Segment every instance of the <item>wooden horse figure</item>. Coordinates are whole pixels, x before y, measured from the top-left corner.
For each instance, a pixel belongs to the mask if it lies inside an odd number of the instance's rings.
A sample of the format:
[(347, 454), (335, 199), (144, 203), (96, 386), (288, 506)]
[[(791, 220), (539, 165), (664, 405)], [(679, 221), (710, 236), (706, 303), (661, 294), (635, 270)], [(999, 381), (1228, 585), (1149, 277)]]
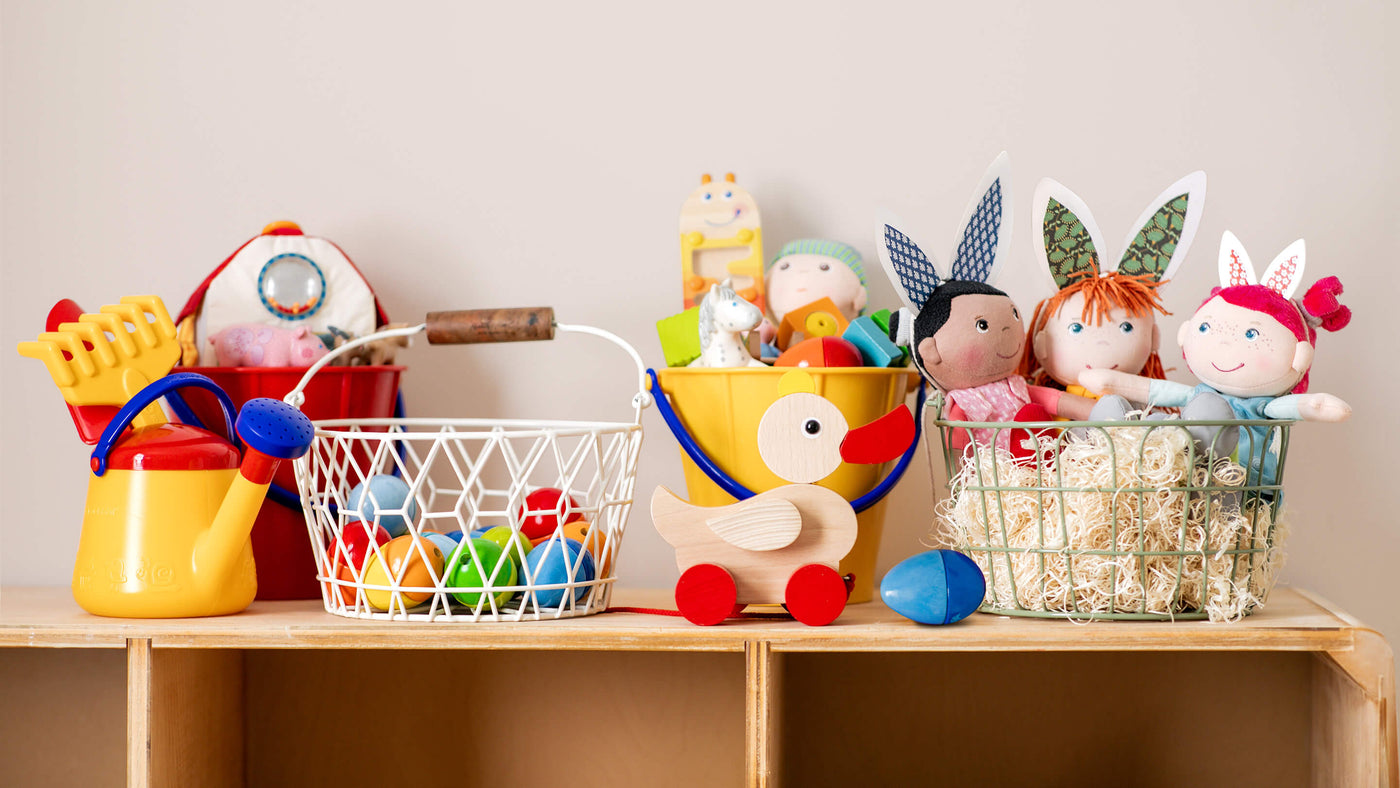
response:
[(762, 367), (767, 366), (751, 355), (744, 340), (744, 334), (756, 328), (764, 317), (758, 307), (738, 296), (728, 280), (712, 286), (700, 305), (699, 314), (699, 332), (702, 350), (702, 355), (688, 366), (725, 368), (734, 367)]

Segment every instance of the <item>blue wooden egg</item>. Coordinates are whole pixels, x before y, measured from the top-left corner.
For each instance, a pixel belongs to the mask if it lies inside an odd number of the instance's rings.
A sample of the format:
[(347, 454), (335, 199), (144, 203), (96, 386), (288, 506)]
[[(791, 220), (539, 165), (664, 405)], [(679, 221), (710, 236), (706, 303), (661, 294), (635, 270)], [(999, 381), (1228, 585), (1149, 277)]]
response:
[(344, 508), (349, 523), (360, 520), (375, 521), (389, 532), (392, 537), (398, 537), (408, 532), (411, 523), (418, 518), (419, 508), (408, 484), (400, 478), (385, 474), (378, 474), (357, 485), (351, 490)]
[[(562, 543), (556, 538), (543, 542), (526, 556), (525, 561), (529, 571), (528, 577), (537, 585), (555, 584), (592, 581), (596, 576), (595, 563), (590, 555), (577, 540), (565, 538)], [(557, 608), (563, 603), (567, 589), (548, 589), (537, 591), (535, 595), (540, 608)], [(575, 601), (582, 600), (589, 591), (589, 587), (581, 587), (574, 590)], [(572, 579), (569, 571), (574, 570)]]
[(956, 622), (971, 614), (982, 604), (986, 589), (984, 576), (974, 561), (961, 553), (951, 550), (934, 550), (912, 556), (890, 569), (881, 582), (881, 596), (886, 605), (897, 613), (918, 623), (940, 625)]

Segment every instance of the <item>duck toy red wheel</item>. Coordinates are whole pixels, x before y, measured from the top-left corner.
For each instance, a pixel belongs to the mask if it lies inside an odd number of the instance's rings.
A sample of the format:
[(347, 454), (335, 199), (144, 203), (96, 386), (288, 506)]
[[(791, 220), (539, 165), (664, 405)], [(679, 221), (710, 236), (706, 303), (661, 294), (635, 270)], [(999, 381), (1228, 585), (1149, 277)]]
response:
[(752, 604), (783, 604), (795, 619), (810, 626), (824, 626), (838, 619), (846, 604), (850, 590), (836, 568), (856, 542), (857, 527), (854, 509), (840, 494), (814, 484), (834, 472), (843, 462), (882, 463), (899, 456), (915, 439), (913, 416), (904, 404), (867, 426), (851, 430), (836, 405), (816, 394), (812, 376), (800, 370), (784, 375), (779, 385), (782, 395), (764, 414), (758, 427), (758, 448), (764, 463), (779, 477), (792, 482), (726, 506), (706, 507), (692, 505), (660, 486), (653, 493), (651, 512), (658, 533), (675, 548), (681, 576), (675, 588), (676, 605), (686, 619), (697, 625), (716, 625)]

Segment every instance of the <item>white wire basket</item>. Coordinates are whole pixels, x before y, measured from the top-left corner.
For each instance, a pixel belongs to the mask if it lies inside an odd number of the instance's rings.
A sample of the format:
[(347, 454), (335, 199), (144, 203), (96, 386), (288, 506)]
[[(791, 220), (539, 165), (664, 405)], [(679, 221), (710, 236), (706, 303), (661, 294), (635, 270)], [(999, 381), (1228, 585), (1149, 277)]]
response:
[[(598, 328), (554, 323), (551, 309), (433, 312), (422, 325), (376, 333), (336, 349), (309, 369), (285, 401), (300, 408), (306, 384), (333, 357), (364, 343), (425, 332), (433, 344), (550, 339), (557, 332), (588, 334), (606, 339), (624, 350), (637, 366), (638, 386), (632, 422), (403, 418), (318, 420), (311, 450), (294, 465), (326, 610), (340, 616), (381, 620), (468, 623), (561, 619), (599, 613), (607, 608), (618, 565), (618, 553), (633, 500), (636, 466), (642, 438), (641, 411), (650, 404), (641, 357), (625, 340)], [(476, 536), (496, 526), (505, 551), (488, 550)], [(526, 502), (532, 492), (551, 488), (562, 493), (556, 502)], [(369, 523), (397, 535), (386, 544), (370, 539)], [(407, 496), (401, 502), (393, 492), (407, 487)], [(539, 537), (540, 524), (553, 529)]]

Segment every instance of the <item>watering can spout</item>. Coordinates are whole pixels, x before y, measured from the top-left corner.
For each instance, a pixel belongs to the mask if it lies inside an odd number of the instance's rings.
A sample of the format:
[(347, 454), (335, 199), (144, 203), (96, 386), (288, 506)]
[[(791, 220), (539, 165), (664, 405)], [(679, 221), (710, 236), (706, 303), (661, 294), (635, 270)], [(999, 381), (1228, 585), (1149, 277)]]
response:
[(297, 409), (279, 400), (260, 398), (248, 401), (239, 413), (236, 425), (237, 434), (246, 446), (242, 463), (211, 524), (197, 541), (193, 556), (195, 575), (218, 582), (236, 568), (270, 484), (281, 461), (296, 459), (307, 452), (314, 436), (314, 427), (308, 418)]

